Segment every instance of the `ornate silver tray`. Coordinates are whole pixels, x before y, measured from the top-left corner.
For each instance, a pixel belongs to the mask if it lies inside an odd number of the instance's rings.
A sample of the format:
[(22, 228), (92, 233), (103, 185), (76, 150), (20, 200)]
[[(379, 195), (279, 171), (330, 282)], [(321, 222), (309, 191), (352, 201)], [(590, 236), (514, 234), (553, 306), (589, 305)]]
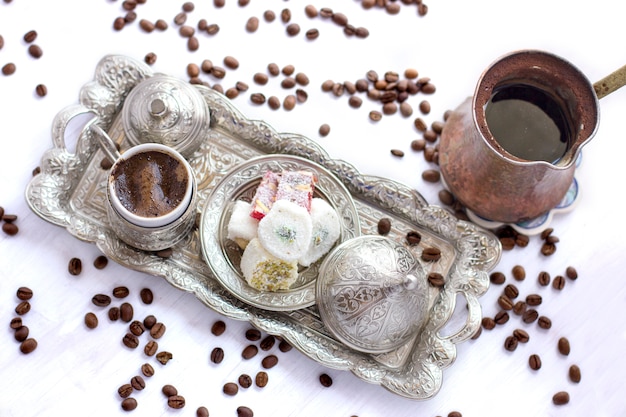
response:
[[(444, 209), (429, 205), (419, 193), (402, 184), (382, 178), (362, 174), (345, 161), (331, 159), (321, 147), (310, 139), (296, 134), (278, 133), (264, 122), (246, 119), (223, 95), (202, 86), (197, 87), (211, 110), (211, 128), (200, 148), (189, 159), (198, 177), (199, 211), (203, 208), (208, 194), (225, 174), (238, 164), (256, 156), (279, 153), (300, 156), (323, 166), (340, 180), (351, 194), (359, 215), (361, 234), (376, 234), (378, 220), (382, 217), (391, 218), (393, 226), (389, 237), (403, 242), (408, 231), (418, 231), (422, 236), (421, 244), (409, 248), (418, 256), (425, 247), (435, 246), (441, 249), (442, 257), (438, 262), (424, 262), (422, 266), (428, 271), (435, 270), (446, 277), (443, 288), (430, 288), (429, 318), (419, 336), (399, 349), (381, 354), (364, 354), (349, 348), (333, 338), (323, 324), (315, 306), (291, 311), (270, 311), (253, 306), (236, 298), (219, 283), (203, 260), (199, 228), (195, 229), (172, 249), (171, 256), (166, 258), (132, 248), (118, 239), (110, 228), (104, 208), (106, 172), (100, 165), (104, 157), (96, 139), (87, 128), (79, 134), (75, 152), (69, 152), (63, 136), (68, 123), (79, 114), (91, 113), (99, 117), (97, 124), (124, 148), (128, 146), (119, 116), (126, 96), (139, 82), (154, 75), (145, 64), (127, 57), (110, 55), (103, 58), (96, 67), (94, 80), (84, 85), (79, 94), (79, 104), (70, 105), (58, 113), (52, 124), (52, 148), (43, 153), (40, 173), (27, 185), (26, 196), (30, 208), (45, 220), (64, 228), (76, 238), (96, 244), (105, 255), (126, 267), (161, 277), (177, 288), (191, 292), (208, 307), (229, 318), (246, 321), (270, 334), (279, 335), (308, 357), (330, 368), (349, 370), (362, 380), (381, 386), (400, 396), (421, 400), (432, 398), (440, 390), (444, 370), (455, 361), (457, 344), (470, 338), (480, 327), (481, 310), (478, 298), (486, 292), (489, 284), (488, 272), (500, 261), (501, 245), (491, 233), (471, 223), (460, 221)], [(467, 316), (463, 325), (448, 336), (440, 333), (455, 311), (457, 295), (463, 296), (467, 303)]]
[(261, 291), (248, 285), (239, 268), (241, 251), (238, 245), (227, 238), (227, 227), (234, 202), (245, 197), (251, 199), (264, 173), (268, 170), (274, 171), (306, 169), (316, 173), (318, 180), (316, 187), (316, 196), (327, 201), (339, 215), (341, 230), (338, 243), (360, 235), (359, 215), (348, 191), (336, 176), (313, 162), (296, 156), (271, 154), (254, 158), (237, 165), (233, 170), (226, 174), (209, 195), (203, 209), (200, 230), (200, 236), (204, 257), (216, 279), (236, 297), (249, 304), (263, 309), (277, 311), (288, 311), (312, 306), (315, 302), (315, 285), (321, 260), (305, 268), (300, 268), (296, 282), (286, 291)]

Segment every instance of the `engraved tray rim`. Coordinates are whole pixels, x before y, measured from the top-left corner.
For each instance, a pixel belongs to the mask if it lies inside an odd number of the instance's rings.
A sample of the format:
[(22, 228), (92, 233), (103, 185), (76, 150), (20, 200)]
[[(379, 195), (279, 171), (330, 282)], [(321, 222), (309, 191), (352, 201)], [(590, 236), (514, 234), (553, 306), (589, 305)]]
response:
[[(500, 260), (502, 250), (499, 240), (490, 232), (477, 225), (457, 219), (446, 209), (429, 205), (418, 192), (402, 184), (380, 177), (363, 175), (347, 162), (331, 159), (321, 147), (311, 140), (301, 135), (277, 132), (264, 122), (247, 119), (221, 94), (202, 86), (196, 86), (212, 109), (211, 126), (227, 125), (235, 133), (252, 137), (250, 146), (265, 153), (283, 153), (304, 157), (321, 165), (337, 176), (353, 196), (410, 221), (453, 245), (457, 253), (444, 285), (429, 313), (429, 321), (413, 345), (402, 368), (386, 366), (372, 356), (355, 351), (312, 328), (306, 315), (292, 316), (257, 308), (238, 300), (218, 284), (205, 264), (191, 274), (185, 266), (190, 260), (183, 248), (168, 259), (131, 248), (119, 241), (112, 231), (82, 213), (72, 203), (72, 197), (82, 178), (93, 174), (88, 167), (96, 165), (94, 155), (100, 151), (96, 138), (85, 128), (79, 136), (74, 154), (65, 147), (64, 132), (70, 120), (79, 115), (88, 113), (98, 116), (97, 124), (107, 131), (120, 112), (128, 92), (143, 80), (155, 74), (146, 64), (122, 55), (105, 55), (96, 66), (94, 79), (83, 86), (79, 95), (79, 104), (70, 105), (60, 111), (53, 120), (51, 132), (53, 147), (44, 152), (41, 159), (40, 173), (32, 178), (25, 191), (28, 206), (41, 218), (64, 229), (78, 239), (93, 243), (106, 255), (126, 267), (161, 277), (175, 287), (192, 293), (209, 308), (231, 319), (247, 321), (268, 333), (281, 336), (308, 357), (329, 368), (348, 370), (364, 381), (379, 385), (403, 398), (426, 400), (434, 397), (441, 387), (443, 370), (452, 365), (456, 357), (456, 345), (470, 338), (480, 328), (481, 308), (478, 300), (488, 289), (490, 272)], [(451, 335), (441, 336), (437, 333), (451, 317), (459, 294), (465, 297), (469, 310), (464, 328)], [(199, 245), (189, 237), (178, 245)]]

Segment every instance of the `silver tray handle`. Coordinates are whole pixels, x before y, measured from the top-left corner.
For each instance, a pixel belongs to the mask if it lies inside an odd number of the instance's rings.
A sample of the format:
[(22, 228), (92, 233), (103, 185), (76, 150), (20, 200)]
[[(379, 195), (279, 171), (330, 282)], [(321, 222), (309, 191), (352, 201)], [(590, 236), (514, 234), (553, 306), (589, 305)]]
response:
[[(473, 294), (466, 291), (458, 291), (456, 292), (452, 292), (450, 296), (453, 301), (456, 302), (456, 295), (460, 294), (465, 297), (467, 304), (467, 317), (463, 326), (457, 331), (451, 335), (443, 336), (439, 335), (443, 341), (456, 345), (469, 339), (476, 333), (481, 325), (482, 315), (482, 309), (477, 297)], [(452, 309), (454, 312), (456, 305)]]

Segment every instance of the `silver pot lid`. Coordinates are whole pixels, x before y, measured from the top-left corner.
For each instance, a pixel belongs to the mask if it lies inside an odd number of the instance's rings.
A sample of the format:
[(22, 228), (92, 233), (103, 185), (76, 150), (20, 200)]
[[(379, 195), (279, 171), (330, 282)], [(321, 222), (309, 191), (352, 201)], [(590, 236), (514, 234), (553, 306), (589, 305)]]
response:
[(398, 348), (407, 342), (419, 332), (425, 321), (428, 305), (428, 285), (426, 275), (421, 265), (412, 253), (401, 244), (382, 236), (369, 235), (355, 238), (342, 243), (326, 257), (320, 268), (316, 290), (316, 299), (321, 318), (328, 329), (342, 342), (351, 348), (368, 353), (383, 353)]
[(123, 128), (128, 139), (133, 145), (149, 142), (159, 143), (172, 147), (185, 156), (189, 156), (195, 152), (203, 140), (202, 132), (208, 130), (210, 123), (210, 113), (207, 105), (199, 91), (191, 84), (171, 76), (157, 74), (143, 81), (130, 91), (125, 101), (122, 113)]

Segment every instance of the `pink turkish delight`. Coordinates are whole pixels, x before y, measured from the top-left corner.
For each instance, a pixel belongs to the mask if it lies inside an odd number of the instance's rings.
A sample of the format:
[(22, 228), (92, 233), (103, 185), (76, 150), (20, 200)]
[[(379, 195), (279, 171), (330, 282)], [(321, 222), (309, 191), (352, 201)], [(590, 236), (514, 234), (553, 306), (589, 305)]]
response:
[(287, 200), (293, 202), (307, 209), (310, 213), (311, 207), (311, 202), (317, 178), (313, 173), (306, 171), (283, 171), (280, 179), (276, 193), (276, 200)]
[(252, 203), (252, 210), (250, 216), (258, 220), (262, 219), (270, 210), (275, 200), (280, 179), (280, 174), (268, 170), (264, 175), (255, 193)]

